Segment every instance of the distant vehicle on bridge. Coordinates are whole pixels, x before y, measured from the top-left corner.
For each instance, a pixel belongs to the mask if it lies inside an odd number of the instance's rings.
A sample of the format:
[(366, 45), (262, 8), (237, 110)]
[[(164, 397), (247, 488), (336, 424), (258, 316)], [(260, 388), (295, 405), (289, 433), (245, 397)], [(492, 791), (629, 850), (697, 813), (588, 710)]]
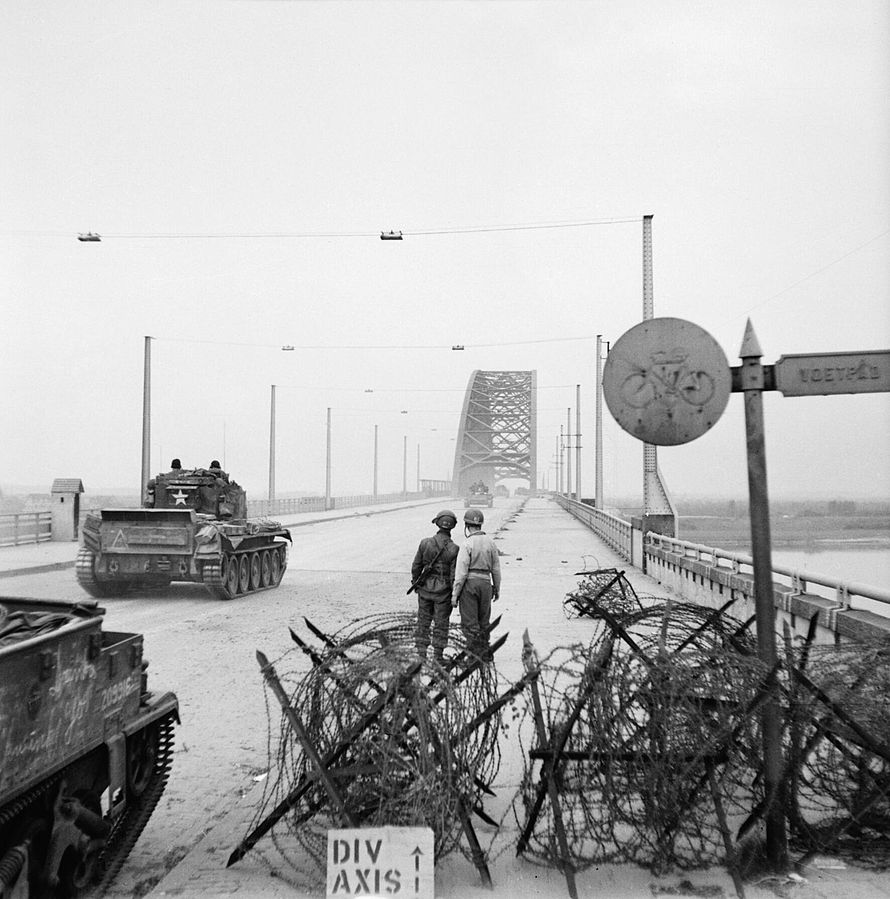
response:
[(498, 497), (509, 498), (510, 494), (510, 490), (506, 486), (502, 484), (497, 484), (494, 491), (494, 496)]
[(174, 469), (149, 481), (142, 509), (105, 509), (87, 516), (82, 529), (83, 538), (76, 562), (76, 579), (86, 591), (97, 598), (113, 595), (134, 588), (170, 585), (172, 580), (203, 583), (215, 597), (226, 600), (278, 586), (287, 564), (287, 542), (291, 541), (290, 533), (278, 523), (264, 519), (247, 519), (247, 493), (213, 462), (209, 469)]
[(494, 497), (485, 483), (480, 480), (470, 485), (468, 494), (464, 500), (464, 507), (468, 508), (472, 506), (479, 507), (483, 506), (488, 507), (493, 507)]

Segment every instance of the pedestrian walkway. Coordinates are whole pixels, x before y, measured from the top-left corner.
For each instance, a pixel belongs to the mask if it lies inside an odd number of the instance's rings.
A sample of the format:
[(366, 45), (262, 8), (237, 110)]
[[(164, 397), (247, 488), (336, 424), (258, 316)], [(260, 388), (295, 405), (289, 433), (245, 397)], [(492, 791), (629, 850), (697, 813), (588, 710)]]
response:
[[(44, 572), (74, 567), (79, 547), (77, 540), (60, 542), (48, 541), (46, 542), (0, 547), (0, 579)], [(436, 498), (381, 505), (371, 505), (352, 508), (289, 514), (277, 518), (285, 527), (293, 528), (325, 521), (336, 521), (355, 517), (381, 514), (401, 509), (446, 504), (450, 499)]]

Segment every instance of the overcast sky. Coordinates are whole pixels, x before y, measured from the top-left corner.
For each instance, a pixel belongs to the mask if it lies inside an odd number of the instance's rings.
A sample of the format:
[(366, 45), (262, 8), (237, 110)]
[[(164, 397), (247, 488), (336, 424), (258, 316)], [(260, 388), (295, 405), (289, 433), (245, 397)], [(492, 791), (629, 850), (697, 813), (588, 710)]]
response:
[[(0, 74), (4, 104), (0, 177), (0, 372), (0, 487), (81, 476), (88, 491), (139, 485), (144, 336), (152, 336), (152, 471), (165, 469), (173, 455), (194, 466), (218, 458), (255, 499), (268, 489), (270, 385), (277, 384), (277, 491), (324, 489), (326, 408), (331, 408), (333, 494), (372, 490), (374, 424), (379, 425), (379, 490), (401, 490), (405, 436), (411, 488), (419, 446), (422, 477), (449, 478), (463, 394), (473, 369), (536, 369), (539, 383), (538, 469), (553, 486), (556, 437), (581, 383), (585, 494), (593, 491), (595, 334), (613, 342), (642, 318), (642, 216), (653, 214), (655, 315), (688, 319), (710, 332), (734, 365), (749, 316), (769, 364), (783, 354), (890, 348), (890, 3), (864, 0), (463, 3), (121, 2), (27, 2), (0, 6)], [(890, 395), (786, 398), (772, 392), (764, 402), (771, 495), (890, 497)], [(742, 397), (734, 394), (716, 427), (691, 444), (659, 449), (659, 464), (672, 494), (747, 495)], [(642, 447), (604, 414), (605, 498), (642, 495)], [(405, 231), (404, 241), (382, 242), (380, 230)], [(100, 244), (76, 241), (86, 230), (103, 235)]]

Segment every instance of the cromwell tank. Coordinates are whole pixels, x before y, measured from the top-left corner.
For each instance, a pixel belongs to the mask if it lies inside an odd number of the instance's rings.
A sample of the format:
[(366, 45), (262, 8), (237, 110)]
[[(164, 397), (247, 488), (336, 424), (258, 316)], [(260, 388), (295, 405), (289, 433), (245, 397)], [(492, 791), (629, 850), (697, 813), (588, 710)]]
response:
[(226, 600), (279, 586), (286, 566), (290, 532), (277, 522), (266, 519), (247, 519), (247, 493), (220, 469), (175, 469), (148, 482), (143, 509), (105, 509), (87, 515), (82, 527), (82, 543), (76, 561), (76, 576), (80, 585), (94, 597), (107, 597), (134, 588), (170, 585), (171, 581), (202, 582), (214, 596)]
[(174, 723), (178, 722), (178, 702), (174, 693), (149, 691), (142, 634), (104, 631), (103, 612), (92, 599), (79, 603), (0, 597), (0, 897), (15, 899), (60, 899), (105, 891), (117, 873), (152, 814), (164, 790), (172, 764)]
[(484, 506), (493, 508), (494, 498), (487, 485), (480, 480), (470, 485), (469, 491), (464, 500), (464, 508)]

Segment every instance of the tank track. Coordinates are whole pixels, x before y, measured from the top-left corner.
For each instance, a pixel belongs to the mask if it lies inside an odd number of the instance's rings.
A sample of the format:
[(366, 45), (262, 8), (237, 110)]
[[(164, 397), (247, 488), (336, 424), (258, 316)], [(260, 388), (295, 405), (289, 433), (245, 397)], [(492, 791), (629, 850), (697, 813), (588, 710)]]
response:
[(0, 828), (18, 815), (41, 798), (45, 794), (62, 780), (66, 769), (62, 769), (38, 784), (12, 802), (0, 809)]
[(151, 778), (145, 790), (137, 799), (129, 800), (127, 807), (116, 821), (99, 856), (98, 865), (97, 885), (88, 895), (98, 897), (103, 896), (120, 870), (149, 820), (165, 789), (172, 763), (176, 711), (172, 711), (156, 722), (158, 728), (157, 751)]
[[(280, 583), (287, 565), (287, 550), (279, 546), (275, 548), (268, 547), (263, 550), (248, 551), (239, 553), (226, 553), (225, 566), (222, 560), (203, 563), (203, 583), (215, 598), (227, 601), (238, 597), (276, 588)], [(264, 584), (255, 581), (266, 579), (261, 575), (259, 579), (249, 574), (246, 590), (242, 589), (239, 580), (227, 577), (228, 569), (233, 560), (239, 563), (242, 558), (247, 558), (249, 563), (250, 557), (255, 551), (261, 558), (264, 552), (276, 553), (279, 560), (278, 570), (272, 569), (269, 575), (269, 582)]]
[[(164, 791), (172, 765), (172, 757), (176, 711), (174, 710), (155, 723), (158, 729), (157, 751), (150, 780), (140, 797), (128, 801), (127, 807), (115, 822), (99, 855), (97, 862), (96, 882), (93, 886), (78, 893), (84, 899), (103, 896), (113, 882), (152, 815)], [(66, 775), (67, 767), (46, 779), (0, 810), (0, 826), (12, 820), (39, 802), (51, 791), (57, 788)]]
[(76, 557), (75, 570), (76, 578), (80, 586), (93, 597), (100, 598), (106, 597), (115, 593), (115, 584), (100, 581), (96, 578), (94, 567), (95, 554), (91, 549), (85, 546), (81, 546)]

